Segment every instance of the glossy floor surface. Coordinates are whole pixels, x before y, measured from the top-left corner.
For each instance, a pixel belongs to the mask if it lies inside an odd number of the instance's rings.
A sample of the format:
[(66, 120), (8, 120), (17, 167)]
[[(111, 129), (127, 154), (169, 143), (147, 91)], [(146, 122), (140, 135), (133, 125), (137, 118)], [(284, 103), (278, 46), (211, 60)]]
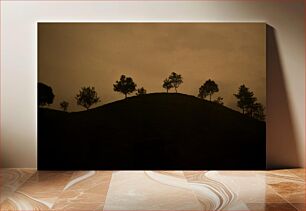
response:
[(45, 171), (37, 171), (33, 169), (1, 169), (1, 210), (273, 210), (277, 211), (288, 210), (305, 210), (305, 169), (294, 169), (267, 171), (112, 171), (67, 171), (63, 172)]

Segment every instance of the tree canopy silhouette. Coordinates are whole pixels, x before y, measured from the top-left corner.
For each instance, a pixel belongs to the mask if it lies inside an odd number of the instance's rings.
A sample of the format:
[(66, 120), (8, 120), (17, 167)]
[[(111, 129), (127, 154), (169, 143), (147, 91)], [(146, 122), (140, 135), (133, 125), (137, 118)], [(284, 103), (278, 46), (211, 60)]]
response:
[(254, 103), (253, 107), (253, 111), (252, 114), (253, 118), (263, 121), (265, 120), (264, 108), (262, 104), (260, 103)]
[(162, 88), (163, 87), (165, 90), (166, 88), (167, 94), (168, 92), (172, 87), (173, 89), (173, 86), (171, 82), (167, 77), (163, 82)]
[(237, 106), (242, 109), (242, 113), (250, 117), (263, 121), (265, 120), (264, 108), (262, 104), (258, 102), (256, 97), (254, 97), (254, 93), (247, 87), (245, 85), (241, 85), (238, 90), (238, 93), (233, 95), (238, 99), (237, 104)]
[(206, 81), (199, 89), (199, 95), (198, 93), (199, 98), (203, 99), (207, 97), (208, 95), (211, 102), (211, 97), (214, 93), (219, 91), (218, 85), (212, 80), (210, 79)]
[(97, 96), (97, 92), (96, 92), (94, 87), (82, 87), (78, 94), (76, 95), (75, 99), (77, 100), (77, 104), (82, 106), (84, 107), (88, 110), (92, 105), (97, 103), (100, 102), (100, 98)]
[(62, 101), (61, 103), (60, 101), (60, 106), (63, 110), (64, 111), (66, 112), (68, 109), (69, 103), (66, 101)]
[(172, 87), (174, 87), (174, 88), (177, 93), (177, 89), (180, 85), (180, 84), (184, 83), (183, 82), (182, 78), (183, 79), (181, 75), (174, 72), (172, 72), (168, 78), (171, 83)]
[(217, 99), (212, 102), (222, 105), (224, 105), (223, 100), (223, 98), (221, 97), (217, 97)]
[(121, 75), (120, 80), (115, 82), (116, 83), (112, 86), (114, 87), (114, 91), (123, 93), (125, 96), (126, 99), (127, 97), (127, 95), (133, 93), (135, 90), (136, 92), (136, 84), (131, 77), (126, 77), (125, 75)]
[(143, 88), (145, 87), (140, 87), (142, 88), (137, 89), (137, 93), (136, 94), (137, 96), (142, 95), (144, 95), (148, 92)]
[(254, 97), (254, 93), (247, 87), (244, 84), (239, 87), (238, 92), (239, 93), (233, 95), (238, 99), (237, 104), (238, 107), (242, 109), (242, 113), (245, 114), (252, 115), (252, 110), (257, 99)]
[(55, 96), (54, 95), (51, 87), (45, 84), (39, 82), (38, 85), (38, 106), (43, 106), (52, 104)]

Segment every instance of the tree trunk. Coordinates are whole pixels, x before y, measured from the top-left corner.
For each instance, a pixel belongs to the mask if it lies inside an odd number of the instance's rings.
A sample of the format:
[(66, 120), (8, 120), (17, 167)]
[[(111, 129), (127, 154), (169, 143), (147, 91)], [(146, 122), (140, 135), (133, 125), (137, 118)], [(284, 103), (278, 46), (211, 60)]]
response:
[(211, 100), (211, 93), (210, 95), (210, 102)]
[(127, 98), (127, 94), (125, 92), (125, 98)]
[(177, 93), (177, 89), (178, 88), (174, 87), (175, 89), (176, 94)]

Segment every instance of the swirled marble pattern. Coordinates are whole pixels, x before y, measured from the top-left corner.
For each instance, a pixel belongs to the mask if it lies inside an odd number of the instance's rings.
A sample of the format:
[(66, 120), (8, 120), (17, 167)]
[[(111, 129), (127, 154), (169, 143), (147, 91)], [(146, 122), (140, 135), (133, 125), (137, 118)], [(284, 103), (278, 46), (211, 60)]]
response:
[(0, 172), (1, 189), (0, 202), (1, 203), (6, 199), (12, 195), (31, 175), (35, 173), (35, 170), (33, 169), (1, 169)]
[(36, 171), (32, 169), (1, 169), (0, 173), (1, 185), (1, 210), (276, 210), (305, 210), (305, 169), (293, 169), (270, 171), (112, 171)]
[(192, 190), (187, 187), (188, 184), (181, 171), (173, 172), (171, 176), (167, 173), (147, 171), (120, 171), (114, 173), (112, 179), (106, 201), (105, 206), (105, 210), (201, 210), (200, 204), (196, 199), (192, 192)]
[[(239, 198), (238, 198), (236, 193), (231, 189), (227, 186), (221, 182), (209, 177), (208, 174), (211, 172), (201, 172), (185, 172), (186, 177), (188, 181), (194, 188), (194, 192), (198, 199), (201, 203), (204, 210), (248, 210), (248, 208), (244, 202)], [(210, 193), (209, 195), (206, 193)]]
[(90, 171), (88, 172), (75, 172), (71, 180), (65, 187), (58, 200), (54, 204), (52, 208), (56, 210), (103, 210), (104, 203), (106, 196), (111, 177), (112, 177), (112, 172), (108, 171)]

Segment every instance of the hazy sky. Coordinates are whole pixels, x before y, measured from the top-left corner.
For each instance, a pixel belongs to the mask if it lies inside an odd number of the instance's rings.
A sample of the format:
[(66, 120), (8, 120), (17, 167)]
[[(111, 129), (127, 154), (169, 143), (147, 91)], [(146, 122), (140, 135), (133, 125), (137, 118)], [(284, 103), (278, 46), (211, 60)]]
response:
[(238, 110), (233, 93), (237, 92), (239, 85), (244, 84), (251, 88), (260, 102), (266, 105), (266, 69), (265, 24), (257, 23), (39, 23), (38, 30), (38, 80), (52, 87), (55, 96), (54, 103), (49, 107), (59, 109), (59, 102), (65, 100), (69, 102), (69, 111), (84, 110), (76, 104), (75, 96), (82, 86), (94, 86), (101, 98), (101, 102), (97, 106), (125, 98), (122, 94), (113, 91), (113, 84), (123, 74), (132, 77), (139, 88), (143, 86), (149, 93), (166, 91), (162, 88), (162, 82), (172, 71), (181, 74), (183, 78), (183, 84), (179, 87), (178, 92), (197, 96), (199, 87), (208, 79), (214, 80), (219, 86), (219, 92), (214, 94), (212, 98), (223, 97), (225, 106)]

